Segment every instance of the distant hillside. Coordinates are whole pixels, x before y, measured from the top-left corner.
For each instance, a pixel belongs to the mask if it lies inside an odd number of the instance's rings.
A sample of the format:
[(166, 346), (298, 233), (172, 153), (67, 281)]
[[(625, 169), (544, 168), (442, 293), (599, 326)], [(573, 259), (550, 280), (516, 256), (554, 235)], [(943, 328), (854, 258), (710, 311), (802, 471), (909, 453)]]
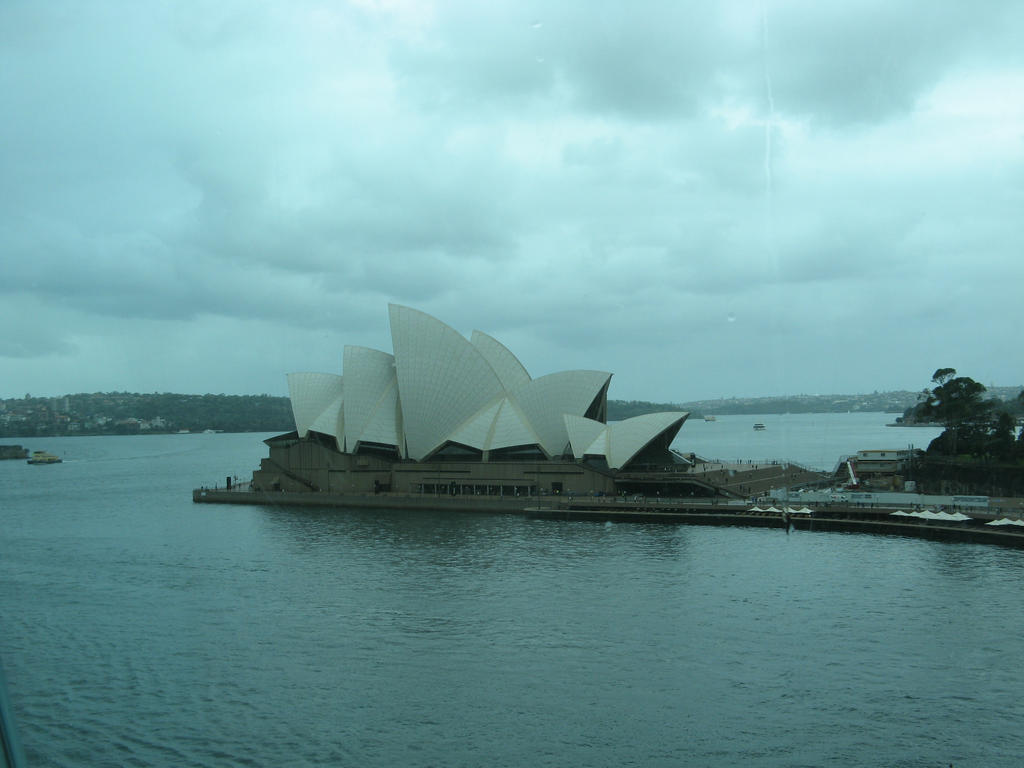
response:
[(285, 432), (294, 428), (289, 398), (264, 395), (187, 395), (168, 393), (141, 394), (122, 392), (77, 394), (54, 398), (25, 398), (0, 401), (0, 437), (47, 435), (130, 434), (212, 430), (228, 432)]
[[(285, 432), (295, 429), (288, 397), (264, 395), (187, 395), (168, 393), (144, 394), (121, 392), (64, 395), (56, 398), (25, 398), (0, 400), (0, 437), (47, 435), (128, 434), (212, 430), (230, 432)], [(856, 411), (901, 413), (918, 402), (919, 393), (902, 391), (859, 395), (802, 395), (786, 397), (735, 398), (674, 403), (608, 400), (608, 420), (617, 421), (646, 413), (681, 410), (690, 412), (696, 417), (711, 415), (788, 413), (819, 413)], [(987, 393), (1002, 400), (1013, 400), (1022, 387), (991, 387)]]
[(609, 420), (619, 420), (647, 413), (669, 410), (689, 411), (694, 417), (713, 415), (743, 415), (789, 413), (824, 413), (853, 411), (903, 413), (905, 409), (917, 402), (917, 392), (892, 392), (867, 395), (805, 395), (785, 397), (738, 398), (695, 401), (671, 404), (636, 401), (609, 401)]
[(907, 407), (917, 402), (919, 393), (908, 391), (862, 394), (800, 395), (781, 397), (737, 398), (697, 401), (685, 403), (686, 409), (702, 415), (801, 413), (836, 413), (861, 411), (872, 412), (902, 413)]
[[(880, 412), (900, 414), (918, 402), (920, 393), (911, 391), (893, 391), (867, 394), (801, 395), (778, 397), (740, 398), (726, 398), (675, 403), (655, 403), (640, 401), (627, 401), (609, 400), (609, 420), (619, 420), (646, 413), (670, 410), (690, 411), (693, 416), (718, 415), (741, 415), (787, 413), (809, 413)], [(1013, 387), (989, 387), (987, 395), (1003, 400), (1013, 400), (1021, 390), (1021, 386)]]

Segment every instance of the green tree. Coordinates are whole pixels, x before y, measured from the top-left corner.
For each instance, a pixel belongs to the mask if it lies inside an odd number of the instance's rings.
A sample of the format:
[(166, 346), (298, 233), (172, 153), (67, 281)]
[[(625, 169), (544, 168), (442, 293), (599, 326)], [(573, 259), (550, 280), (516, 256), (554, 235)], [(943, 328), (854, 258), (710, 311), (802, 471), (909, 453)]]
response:
[(1009, 413), (1002, 411), (996, 416), (989, 442), (989, 454), (994, 458), (1001, 461), (1007, 461), (1012, 460), (1015, 450), (1015, 438), (1016, 420)]
[[(924, 389), (921, 403), (917, 406), (916, 416), (922, 420), (939, 421), (947, 429), (934, 443), (937, 452), (955, 455), (964, 447), (970, 447), (973, 454), (980, 446), (975, 445), (980, 431), (987, 435), (991, 404), (983, 400), (982, 396), (986, 389), (983, 385), (968, 377), (957, 376), (954, 368), (939, 368), (932, 376), (933, 389)], [(964, 441), (971, 443), (971, 446), (961, 446)]]

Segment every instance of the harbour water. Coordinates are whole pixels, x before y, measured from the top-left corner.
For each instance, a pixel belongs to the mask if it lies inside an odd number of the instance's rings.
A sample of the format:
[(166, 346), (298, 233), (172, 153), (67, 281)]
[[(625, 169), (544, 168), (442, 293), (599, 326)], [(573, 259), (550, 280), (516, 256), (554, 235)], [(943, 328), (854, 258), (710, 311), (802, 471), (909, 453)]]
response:
[[(896, 414), (872, 413), (819, 413), (815, 414), (719, 415), (714, 422), (706, 422), (698, 418), (687, 420), (674, 444), (675, 448), (685, 453), (692, 451), (704, 457), (726, 460), (789, 460), (814, 469), (832, 471), (840, 457), (869, 449), (905, 449), (910, 445), (923, 450), (943, 429), (932, 427), (886, 427), (896, 419)], [(764, 424), (765, 429), (754, 431), (754, 423)]]
[[(1024, 750), (1024, 670), (1017, 660), (1024, 606), (1024, 555), (1019, 550), (901, 538), (753, 529), (571, 523), (485, 515), (370, 513), (191, 504), (190, 488), (248, 474), (266, 453), (262, 435), (169, 435), (17, 440), (62, 455), (63, 465), (0, 464), (0, 651), (23, 744), (31, 766), (443, 766), (737, 766), (1018, 766)], [(676, 447), (722, 458), (770, 458), (780, 447), (748, 442), (784, 432), (771, 415), (686, 424)], [(926, 444), (920, 430), (885, 430), (881, 413), (873, 436), (862, 413), (828, 420), (830, 461), (861, 448)], [(766, 423), (766, 431), (753, 436), (753, 421)], [(783, 457), (799, 460), (795, 441)]]

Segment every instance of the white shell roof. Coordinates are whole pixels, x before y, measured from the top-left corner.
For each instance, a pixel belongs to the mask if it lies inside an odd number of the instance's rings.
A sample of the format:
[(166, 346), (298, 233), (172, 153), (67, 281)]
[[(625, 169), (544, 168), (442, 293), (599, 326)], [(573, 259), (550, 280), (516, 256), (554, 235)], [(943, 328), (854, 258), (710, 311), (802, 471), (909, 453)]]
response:
[[(287, 378), (294, 420), (299, 437), (305, 437), (314, 424), (316, 430), (340, 438), (343, 433), (339, 406), (343, 395), (342, 376), (326, 373), (303, 372), (289, 374)], [(333, 415), (334, 423), (329, 419)]]
[[(401, 449), (401, 416), (398, 395), (397, 381), (392, 379), (378, 401), (377, 406), (372, 417), (367, 423), (360, 437), (358, 442), (368, 442), (386, 445), (391, 445)], [(352, 445), (354, 450), (355, 440)]]
[(397, 446), (399, 442), (396, 420), (397, 410), (397, 382), (394, 357), (384, 352), (364, 347), (345, 346), (343, 356), (343, 366), (348, 384), (345, 392), (344, 407), (347, 450), (355, 450), (360, 442), (371, 442)]
[(450, 436), (449, 440), (484, 451), (513, 447), (536, 445), (540, 443), (540, 439), (519, 410), (508, 398), (503, 398), (486, 406)]
[(342, 394), (338, 392), (336, 396), (309, 426), (310, 430), (333, 436), (340, 445), (344, 438), (343, 433)]
[(303, 438), (312, 430), (335, 436), (342, 451), (353, 452), (364, 442), (394, 446), (402, 456), (422, 461), (450, 441), (484, 451), (537, 445), (549, 456), (559, 456), (570, 446), (577, 459), (589, 455), (604, 456), (612, 469), (624, 466), (659, 436), (670, 441), (685, 420), (686, 413), (649, 414), (609, 425), (584, 417), (596, 399), (603, 398), (612, 374), (599, 371), (565, 371), (533, 379), (515, 356), (497, 340), (477, 330), (470, 340), (436, 318), (408, 307), (388, 305), (394, 354), (357, 346), (345, 346), (343, 357), (344, 377), (327, 373), (289, 373), (288, 381), (297, 433)]
[(606, 425), (590, 419), (566, 415), (564, 419), (571, 443), (574, 456), (579, 459), (585, 456), (603, 456), (611, 469), (619, 469), (625, 466), (646, 447), (660, 437), (664, 438), (667, 444), (672, 441), (689, 414), (685, 412), (663, 412), (643, 415)]
[(513, 398), (528, 421), (539, 435), (543, 450), (549, 455), (561, 455), (570, 440), (562, 416), (566, 414), (583, 416), (591, 404), (611, 378), (611, 374), (597, 371), (567, 371), (552, 374), (533, 380), (513, 393)]
[(581, 459), (586, 455), (607, 456), (608, 431), (607, 425), (601, 422), (579, 416), (565, 414), (564, 419), (575, 459)]
[(403, 417), (407, 455), (416, 460), (422, 460), (445, 443), (449, 435), (486, 405), (505, 392), (495, 372), (477, 348), (470, 344), (466, 338), (444, 323), (420, 311), (397, 305), (389, 305), (391, 329), (396, 362), (399, 394)]
[(541, 439), (518, 407), (510, 400), (506, 398), (494, 423), (492, 433), (486, 449), (491, 450), (522, 446), (537, 445), (541, 443)]
[(494, 338), (478, 330), (474, 330), (471, 336), (471, 344), (478, 349), (491, 366), (506, 390), (510, 391), (530, 382), (531, 378), (526, 369), (514, 354)]
[(502, 401), (495, 401), (480, 410), (463, 425), (450, 435), (449, 440), (482, 450), (484, 449), (493, 428), (493, 423), (501, 408)]
[(689, 414), (684, 412), (662, 412), (641, 415), (609, 425), (609, 445), (608, 466), (615, 469), (623, 467), (648, 445), (660, 436), (671, 431), (671, 435), (665, 435), (670, 443)]

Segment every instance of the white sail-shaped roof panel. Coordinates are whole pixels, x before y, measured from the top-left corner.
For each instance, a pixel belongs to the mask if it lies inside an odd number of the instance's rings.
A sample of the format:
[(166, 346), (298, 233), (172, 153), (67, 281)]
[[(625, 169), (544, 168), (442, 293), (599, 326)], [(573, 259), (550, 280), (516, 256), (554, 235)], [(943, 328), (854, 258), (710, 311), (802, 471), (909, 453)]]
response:
[(618, 469), (629, 463), (638, 453), (657, 439), (663, 439), (667, 448), (689, 414), (685, 412), (663, 412), (646, 414), (622, 421), (609, 424), (609, 448), (607, 459), (610, 468)]
[(564, 419), (565, 414), (583, 416), (610, 379), (611, 373), (596, 371), (577, 370), (550, 374), (533, 380), (513, 393), (513, 398), (540, 437), (543, 449), (550, 455), (560, 455), (569, 441)]
[(474, 330), (471, 336), (471, 342), (481, 353), (494, 370), (505, 389), (511, 391), (516, 389), (528, 383), (531, 379), (530, 375), (520, 361), (509, 349), (492, 337), (478, 330)]
[(347, 440), (349, 449), (353, 450), (359, 441), (365, 441), (397, 445), (398, 440), (395, 428), (395, 412), (397, 396), (396, 373), (393, 356), (379, 350), (356, 346), (345, 346), (343, 356), (343, 368), (347, 382), (344, 407)]
[(606, 461), (609, 453), (609, 431), (606, 424), (605, 428), (583, 452), (585, 456), (601, 456), (605, 457)]
[[(334, 374), (310, 372), (288, 374), (287, 378), (291, 403), (298, 437), (305, 437), (311, 427), (325, 411), (332, 407), (343, 395), (342, 377)], [(340, 438), (337, 428), (331, 434)]]
[(492, 432), (495, 419), (500, 410), (502, 402), (496, 400), (479, 411), (463, 425), (452, 433), (448, 438), (452, 441), (481, 450), (485, 449), (489, 436)]
[[(367, 442), (400, 447), (400, 409), (398, 401), (397, 379), (392, 378), (374, 406), (371, 414), (358, 438), (358, 442)], [(357, 442), (354, 438), (349, 438), (350, 449), (354, 449)]]
[(492, 434), (487, 446), (488, 450), (534, 445), (540, 445), (540, 438), (527, 421), (522, 413), (513, 402), (506, 398), (502, 403), (501, 409), (495, 420)]
[(445, 443), (453, 432), (485, 406), (505, 393), (496, 374), (484, 357), (466, 338), (447, 325), (425, 313), (399, 305), (389, 305), (389, 310), (405, 441), (409, 458), (420, 460)]
[(333, 436), (341, 446), (344, 438), (343, 426), (344, 420), (342, 408), (343, 398), (340, 392), (335, 399), (323, 410), (309, 426), (310, 430)]
[(608, 428), (606, 424), (598, 421), (580, 416), (565, 414), (564, 419), (574, 457), (580, 459), (587, 455), (593, 455), (606, 456)]

